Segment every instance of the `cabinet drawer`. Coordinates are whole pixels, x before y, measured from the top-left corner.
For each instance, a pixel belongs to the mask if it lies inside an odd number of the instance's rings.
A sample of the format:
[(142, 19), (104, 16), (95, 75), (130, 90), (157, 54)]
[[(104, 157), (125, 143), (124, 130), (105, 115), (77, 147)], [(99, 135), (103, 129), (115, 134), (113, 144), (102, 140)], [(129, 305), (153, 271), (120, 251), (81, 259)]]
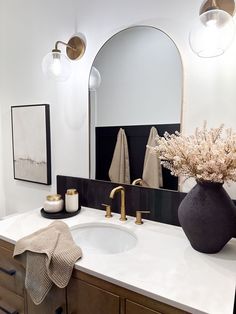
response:
[(47, 295), (43, 302), (39, 305), (35, 305), (32, 300), (28, 294), (26, 294), (27, 298), (27, 308), (28, 314), (65, 314), (67, 313), (66, 308), (66, 289), (61, 289), (57, 287), (54, 285)]
[(24, 299), (18, 295), (0, 286), (0, 311), (2, 311), (2, 313), (16, 314), (26, 314), (25, 310), (24, 309)]
[(24, 270), (22, 266), (16, 261), (14, 260), (12, 256), (13, 252), (12, 251), (2, 247), (0, 247), (0, 282), (1, 286), (21, 296), (23, 296), (24, 290)]
[(142, 305), (136, 303), (129, 300), (126, 300), (126, 314), (161, 314), (161, 313), (148, 308)]
[(120, 297), (112, 293), (99, 288), (95, 286), (78, 279), (71, 278), (70, 282), (67, 288), (68, 314), (120, 314)]

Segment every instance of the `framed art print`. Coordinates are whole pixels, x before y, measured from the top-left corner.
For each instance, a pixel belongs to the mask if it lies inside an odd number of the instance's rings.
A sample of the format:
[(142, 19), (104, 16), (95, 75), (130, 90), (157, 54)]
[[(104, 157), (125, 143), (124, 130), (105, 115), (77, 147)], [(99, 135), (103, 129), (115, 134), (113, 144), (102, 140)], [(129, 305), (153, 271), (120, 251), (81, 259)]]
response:
[(14, 175), (14, 179), (49, 185), (51, 184), (51, 159), (50, 136), (50, 119), (49, 104), (41, 104), (37, 105), (11, 106), (12, 133), (13, 157)]

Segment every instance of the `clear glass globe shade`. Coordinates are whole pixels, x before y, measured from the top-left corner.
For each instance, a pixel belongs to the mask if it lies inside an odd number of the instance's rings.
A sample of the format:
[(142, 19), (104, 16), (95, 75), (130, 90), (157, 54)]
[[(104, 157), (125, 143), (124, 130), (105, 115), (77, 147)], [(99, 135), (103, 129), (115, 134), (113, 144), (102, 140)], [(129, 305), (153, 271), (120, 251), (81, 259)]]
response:
[(94, 91), (100, 86), (101, 82), (101, 76), (98, 70), (97, 70), (93, 65), (90, 73), (89, 82), (89, 87), (90, 91)]
[(225, 52), (232, 42), (234, 37), (235, 31), (235, 27), (232, 16), (225, 11), (217, 9), (213, 9), (215, 10), (210, 10), (201, 14), (199, 20), (195, 24), (192, 30), (189, 35), (189, 41), (191, 49), (200, 57), (213, 57), (221, 55)]
[(65, 55), (60, 53), (61, 52), (51, 52), (46, 55), (43, 59), (42, 64), (42, 68), (43, 72), (49, 79), (53, 79), (57, 81), (64, 81), (68, 79), (71, 74), (71, 64), (69, 60)]

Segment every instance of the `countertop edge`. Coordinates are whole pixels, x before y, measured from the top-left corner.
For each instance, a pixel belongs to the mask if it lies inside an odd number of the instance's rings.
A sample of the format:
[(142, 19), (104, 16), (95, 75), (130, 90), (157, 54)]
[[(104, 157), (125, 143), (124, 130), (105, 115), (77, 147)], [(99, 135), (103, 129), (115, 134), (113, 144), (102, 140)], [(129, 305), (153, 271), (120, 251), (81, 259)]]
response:
[(77, 261), (74, 267), (75, 269), (88, 274), (109, 282), (118, 286), (122, 287), (150, 298), (155, 300), (177, 308), (178, 309), (194, 314), (209, 314), (206, 312), (204, 312), (193, 308), (189, 306), (172, 300), (161, 296), (142, 289), (118, 280), (113, 278), (94, 271), (79, 265), (78, 265)]

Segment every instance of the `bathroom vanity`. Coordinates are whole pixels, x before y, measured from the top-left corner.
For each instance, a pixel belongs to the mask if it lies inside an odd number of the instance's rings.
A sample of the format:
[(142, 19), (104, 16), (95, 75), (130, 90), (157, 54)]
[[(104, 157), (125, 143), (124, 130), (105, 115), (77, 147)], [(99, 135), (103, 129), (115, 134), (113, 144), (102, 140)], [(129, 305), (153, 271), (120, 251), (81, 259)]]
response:
[[(86, 314), (116, 314), (195, 313), (232, 314), (233, 310), (236, 281), (236, 240), (232, 239), (220, 253), (212, 255), (202, 254), (193, 250), (180, 227), (172, 226), (150, 221), (144, 221), (144, 224), (139, 226), (134, 223), (135, 218), (129, 216), (127, 221), (123, 222), (119, 220), (120, 214), (114, 214), (112, 218), (104, 218), (104, 211), (82, 207), (80, 215), (64, 220), (71, 229), (75, 242), (77, 231), (90, 232), (90, 228), (113, 230), (117, 230), (118, 234), (123, 234), (119, 241), (125, 245), (118, 246), (118, 238), (114, 237), (113, 245), (109, 244), (110, 239), (106, 233), (107, 241), (100, 240), (100, 235), (96, 236), (96, 242), (91, 243), (87, 235), (80, 245), (84, 256), (76, 262), (70, 282), (65, 289), (53, 288), (48, 295), (43, 303), (38, 306), (34, 305), (24, 289), (24, 270), (21, 265), (12, 258), (14, 243), (19, 239), (39, 229), (48, 226), (52, 221), (41, 217), (39, 209), (16, 215), (0, 221), (0, 313), (10, 313), (47, 314), (51, 313)], [(129, 234), (134, 241), (130, 246), (126, 247), (125, 242), (129, 243)], [(128, 238), (122, 238), (127, 232)], [(82, 233), (79, 238), (83, 238)]]
[(67, 289), (61, 289), (54, 287), (50, 292), (43, 303), (37, 306), (31, 301), (24, 288), (24, 269), (12, 257), (14, 246), (7, 242), (0, 240), (0, 277), (1, 281), (0, 286), (0, 313), (17, 313), (21, 314), (25, 313), (34, 314), (69, 313), (98, 314), (102, 313), (117, 314), (123, 313), (130, 314), (134, 314), (177, 313), (187, 313), (187, 312), (179, 310), (160, 302), (148, 298), (100, 279), (75, 269)]

